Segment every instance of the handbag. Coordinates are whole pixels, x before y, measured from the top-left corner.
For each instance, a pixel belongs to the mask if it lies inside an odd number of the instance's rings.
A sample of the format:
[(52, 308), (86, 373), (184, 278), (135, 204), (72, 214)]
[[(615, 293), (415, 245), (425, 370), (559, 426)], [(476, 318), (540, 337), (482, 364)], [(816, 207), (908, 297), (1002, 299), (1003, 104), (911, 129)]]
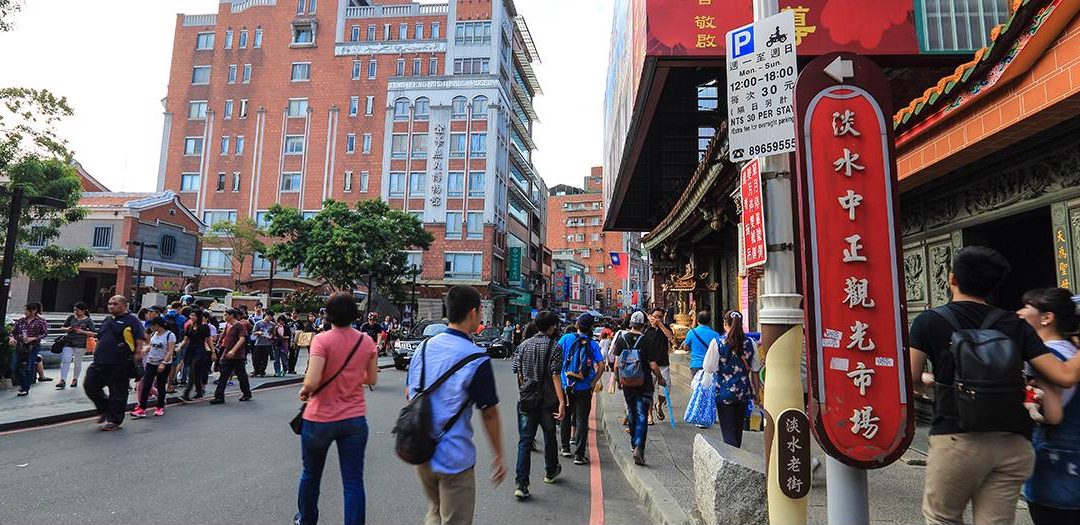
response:
[(97, 342), (96, 337), (92, 336), (86, 336), (86, 352), (92, 354), (93, 354), (96, 349)]
[[(340, 375), (341, 372), (345, 369), (364, 339), (365, 334), (360, 333), (360, 336), (341, 367), (334, 374), (311, 393), (310, 397), (313, 397)], [(301, 406), (299, 412), (290, 420), (289, 425), (295, 434), (300, 435), (302, 431), (303, 417), (307, 404), (305, 401)]]
[(51, 353), (56, 354), (62, 354), (64, 347), (69, 346), (69, 341), (67, 335), (61, 335), (55, 339), (50, 348)]
[(716, 390), (710, 375), (701, 370), (697, 372), (692, 383), (692, 392), (684, 416), (684, 422), (706, 428), (710, 428), (716, 419)]

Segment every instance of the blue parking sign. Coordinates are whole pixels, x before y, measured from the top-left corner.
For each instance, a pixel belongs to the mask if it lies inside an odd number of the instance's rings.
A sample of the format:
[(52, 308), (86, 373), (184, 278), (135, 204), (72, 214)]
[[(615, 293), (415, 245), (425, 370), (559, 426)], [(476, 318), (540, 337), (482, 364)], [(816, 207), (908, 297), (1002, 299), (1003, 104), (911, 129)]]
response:
[(730, 41), (728, 47), (731, 50), (732, 58), (737, 59), (743, 56), (753, 53), (755, 49), (754, 42), (754, 26), (751, 24), (735, 30), (729, 33)]

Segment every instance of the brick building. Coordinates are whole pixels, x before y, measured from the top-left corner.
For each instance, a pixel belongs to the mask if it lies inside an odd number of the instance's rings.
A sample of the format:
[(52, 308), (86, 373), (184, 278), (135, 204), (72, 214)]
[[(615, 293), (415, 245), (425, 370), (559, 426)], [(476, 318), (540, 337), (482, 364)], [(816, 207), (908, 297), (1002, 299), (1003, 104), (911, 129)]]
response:
[[(645, 306), (647, 299), (646, 292), (649, 276), (647, 265), (641, 255), (641, 234), (629, 232), (605, 232), (603, 228), (603, 175), (601, 167), (593, 167), (589, 176), (584, 179), (584, 189), (560, 184), (549, 191), (548, 206), (547, 244), (556, 260), (571, 261), (583, 268), (585, 290), (575, 293), (574, 266), (568, 264), (565, 269), (570, 279), (570, 291), (561, 295), (567, 298), (561, 306), (569, 310), (579, 309), (582, 305), (608, 315), (619, 315), (619, 309), (632, 305)], [(613, 265), (610, 253), (629, 253), (628, 261), (620, 263), (629, 265), (627, 280), (622, 278)], [(636, 291), (637, 303), (633, 302)], [(557, 278), (554, 286), (560, 285)]]
[[(541, 91), (530, 64), (539, 60), (527, 27), (511, 0), (457, 0), (441, 4), (386, 0), (221, 0), (217, 14), (178, 15), (165, 115), (158, 187), (175, 190), (206, 224), (246, 217), (262, 222), (269, 207), (278, 203), (314, 215), (325, 199), (351, 201), (379, 198), (420, 218), (437, 239), (429, 251), (409, 254), (421, 271), (417, 280), (419, 317), (442, 317), (441, 297), (454, 284), (476, 285), (485, 297), (485, 321), (500, 321), (511, 300), (533, 305), (533, 298), (522, 299), (543, 269), (543, 182), (531, 165), (533, 109), (531, 99)], [(228, 250), (204, 250), (201, 289), (230, 286)], [(300, 272), (277, 271), (275, 293), (310, 284)], [(269, 262), (257, 257), (242, 272), (254, 282), (269, 271)], [(512, 248), (520, 257), (523, 280), (507, 275)]]
[[(85, 219), (61, 227), (60, 236), (47, 242), (66, 247), (85, 247), (92, 251), (93, 258), (79, 265), (77, 276), (62, 281), (54, 279), (32, 279), (24, 275), (16, 275), (12, 280), (10, 304), (19, 308), (28, 302), (41, 302), (45, 311), (70, 311), (76, 302), (85, 302), (92, 312), (105, 312), (108, 298), (116, 293), (132, 297), (140, 265), (144, 281), (156, 280), (157, 287), (178, 291), (198, 273), (201, 247), (200, 232), (204, 226), (173, 191), (150, 193), (112, 192), (89, 174), (76, 162), (74, 166), (80, 176), (83, 193), (78, 205), (88, 211)], [(32, 239), (22, 246), (31, 250), (45, 248), (45, 241)], [(131, 242), (145, 243), (140, 262), (140, 248)]]

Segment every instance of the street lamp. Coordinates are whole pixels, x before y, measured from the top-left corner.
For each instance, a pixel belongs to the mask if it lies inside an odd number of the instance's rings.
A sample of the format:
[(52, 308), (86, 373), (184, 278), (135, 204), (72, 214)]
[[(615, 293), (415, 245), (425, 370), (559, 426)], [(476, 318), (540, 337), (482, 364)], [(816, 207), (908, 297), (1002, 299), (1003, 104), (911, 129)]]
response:
[(417, 311), (418, 307), (416, 293), (417, 278), (421, 271), (420, 267), (414, 263), (411, 267), (410, 271), (412, 278), (412, 285), (411, 316), (411, 321), (414, 325), (417, 315)]
[(24, 187), (16, 185), (14, 188), (0, 187), (0, 195), (10, 195), (7, 229), (4, 248), (2, 268), (0, 268), (0, 332), (6, 332), (6, 317), (12, 277), (14, 268), (15, 251), (17, 246), (18, 231), (24, 199), (29, 206), (63, 209), (67, 207), (66, 202), (60, 199), (44, 196), (26, 197)]
[(140, 241), (128, 241), (128, 245), (139, 247), (139, 253), (137, 269), (135, 290), (134, 295), (135, 310), (138, 311), (141, 307), (141, 296), (138, 294), (142, 286), (142, 271), (145, 247), (153, 249), (158, 248), (158, 244), (151, 244)]

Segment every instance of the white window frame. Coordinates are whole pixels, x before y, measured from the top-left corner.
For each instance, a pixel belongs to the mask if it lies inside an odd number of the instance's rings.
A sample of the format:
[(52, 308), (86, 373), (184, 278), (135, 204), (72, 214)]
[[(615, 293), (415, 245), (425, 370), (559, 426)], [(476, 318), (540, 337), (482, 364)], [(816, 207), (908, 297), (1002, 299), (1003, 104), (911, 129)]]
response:
[(215, 41), (215, 32), (198, 32), (196, 38), (196, 51), (212, 50), (214, 49)]
[(449, 240), (458, 240), (463, 239), (464, 231), (464, 216), (462, 211), (447, 211), (445, 219), (445, 238)]
[(348, 133), (346, 141), (346, 154), (354, 154), (356, 147), (356, 133)]
[(308, 98), (292, 98), (288, 100), (287, 111), (287, 118), (301, 118), (306, 117), (309, 107)]
[(263, 39), (263, 29), (257, 28), (254, 32), (253, 44), (253, 48), (257, 49), (262, 47)]
[[(291, 82), (310, 82), (311, 74), (311, 62), (293, 62), (291, 65), (291, 71), (290, 76)], [(297, 71), (305, 73), (298, 78)]]
[(351, 96), (349, 102), (349, 117), (357, 117), (359, 110), (359, 96)]
[(241, 184), (241, 172), (237, 171), (233, 171), (232, 187), (231, 192), (239, 192)]
[(360, 60), (353, 60), (352, 76), (352, 80), (360, 80), (361, 76), (362, 64)]
[(366, 96), (365, 109), (365, 116), (372, 116), (374, 108), (374, 96), (370, 95)]
[(362, 147), (361, 149), (363, 154), (370, 154), (372, 146), (372, 133), (364, 133), (362, 139)]
[(464, 171), (449, 171), (447, 174), (447, 197), (463, 197), (465, 192), (465, 187)]
[(230, 135), (222, 135), (220, 142), (220, 156), (227, 156), (231, 150), (230, 149)]
[[(232, 271), (233, 267), (232, 260), (232, 250), (221, 248), (203, 248), (201, 256), (200, 265), (203, 274), (208, 275), (229, 275)], [(220, 254), (221, 261), (214, 261), (223, 263), (223, 265), (210, 266), (211, 254)]]
[[(482, 211), (468, 211), (466, 214), (466, 227), (467, 231), (466, 238), (474, 240), (483, 239), (484, 235), (484, 215)], [(469, 226), (469, 217), (475, 217), (479, 216), (479, 225), (475, 228)]]
[(234, 103), (233, 99), (227, 99), (224, 104), (223, 117), (224, 120), (231, 120), (234, 108)]
[(359, 182), (360, 186), (360, 191), (365, 193), (368, 192), (370, 175), (369, 171), (364, 170), (360, 172), (360, 178)]
[[(399, 197), (404, 196), (407, 183), (407, 177), (405, 172), (395, 171), (389, 172), (388, 181), (388, 194), (392, 197)], [(395, 190), (395, 180), (400, 182), (398, 189)]]
[(208, 108), (208, 101), (204, 100), (195, 100), (189, 102), (189, 107), (188, 120), (202, 121), (206, 119)]
[(224, 172), (219, 172), (217, 178), (217, 182), (215, 188), (215, 192), (224, 192), (227, 185), (227, 174)]
[(238, 67), (236, 64), (230, 64), (228, 69), (227, 82), (229, 84), (235, 84), (237, 79)]
[[(302, 174), (301, 172), (282, 172), (279, 181), (280, 193), (299, 193), (303, 183)], [(289, 188), (286, 188), (286, 180), (289, 180)], [(293, 188), (293, 182), (294, 178), (296, 182)]]
[(252, 72), (252, 64), (244, 64), (242, 79), (242, 84), (250, 84), (251, 80)]
[[(391, 134), (391, 148), (390, 157), (393, 159), (403, 159), (408, 157), (409, 138), (408, 134), (399, 133)], [(394, 146), (399, 141), (404, 144), (403, 150), (397, 151)]]
[(230, 29), (231, 30), (227, 30), (225, 34), (224, 49), (232, 49), (234, 35), (234, 31)]
[(238, 40), (238, 49), (246, 49), (248, 40), (248, 30), (242, 29), (240, 32)]
[[(199, 191), (201, 176), (199, 172), (185, 172), (181, 174), (180, 187), (180, 193), (194, 193)], [(185, 181), (194, 181), (191, 183), (185, 183)]]
[[(208, 65), (199, 65), (197, 66), (193, 66), (192, 71), (191, 81), (191, 85), (209, 85), (211, 80), (212, 66)], [(197, 82), (196, 79), (197, 71), (203, 71), (204, 69), (206, 72), (206, 78), (204, 82)]]
[(343, 192), (351, 192), (353, 188), (353, 171), (345, 171), (343, 178)]
[[(444, 279), (449, 280), (477, 280), (482, 278), (483, 274), (483, 252), (461, 252), (457, 251), (451, 252), (444, 252)], [(475, 271), (462, 275), (464, 272), (458, 272), (454, 267), (454, 256), (472, 256), (472, 266)], [(450, 266), (449, 270), (446, 266)]]
[[(92, 249), (111, 249), (113, 237), (114, 229), (113, 225), (95, 225), (93, 228), (93, 232), (91, 246)], [(102, 242), (98, 242), (100, 237)]]
[(361, 37), (361, 29), (359, 25), (353, 25), (350, 29), (350, 42), (359, 42)]
[[(201, 136), (194, 136), (190, 137), (185, 137), (184, 142), (184, 156), (198, 156), (202, 154), (205, 145)], [(192, 147), (188, 147), (190, 143)], [(195, 147), (196, 143), (198, 147)]]
[[(427, 195), (428, 188), (427, 190), (428, 179), (426, 171), (415, 171), (409, 173), (407, 183), (408, 185), (410, 198), (415, 197), (422, 197)], [(413, 181), (417, 181), (415, 185)]]
[(244, 135), (237, 135), (235, 142), (235, 153), (234, 151), (235, 156), (239, 156), (243, 155), (244, 149), (245, 144)]
[(248, 99), (241, 99), (240, 102), (239, 119), (246, 119), (248, 115)]
[(304, 154), (305, 143), (305, 139), (304, 135), (286, 135), (284, 143), (284, 155), (289, 156), (299, 156)]
[(369, 59), (368, 65), (367, 78), (370, 80), (375, 80), (377, 77), (378, 62), (377, 59)]

